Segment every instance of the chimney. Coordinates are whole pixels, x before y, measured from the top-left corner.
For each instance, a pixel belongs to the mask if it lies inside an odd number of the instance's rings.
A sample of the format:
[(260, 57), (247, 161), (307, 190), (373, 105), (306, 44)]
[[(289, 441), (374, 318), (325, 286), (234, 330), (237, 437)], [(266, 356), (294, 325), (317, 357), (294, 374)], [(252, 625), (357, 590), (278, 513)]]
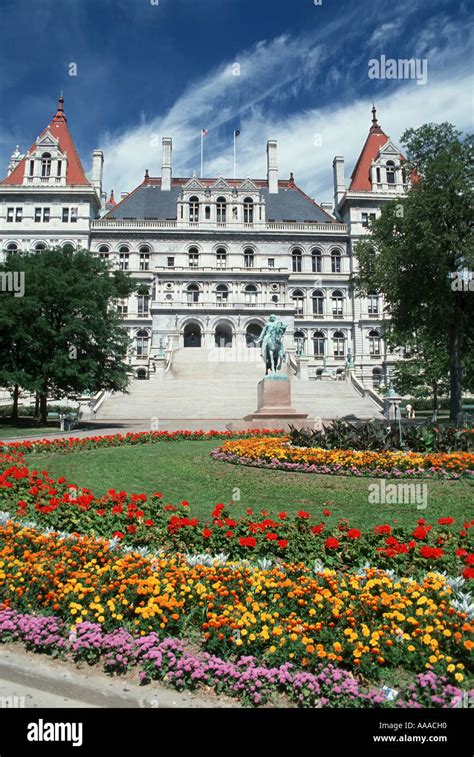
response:
[(170, 191), (171, 187), (172, 169), (172, 137), (163, 137), (162, 144), (162, 156), (161, 179), (161, 191)]
[(269, 140), (267, 143), (267, 177), (269, 193), (278, 193), (278, 178), (277, 155), (277, 140)]
[(93, 151), (92, 172), (92, 184), (95, 189), (98, 196), (100, 199), (102, 192), (102, 186), (103, 170), (104, 156), (102, 151), (97, 149)]
[(334, 192), (334, 201), (335, 211), (337, 211), (340, 202), (345, 192), (344, 165), (344, 158), (341, 156), (336, 156), (333, 161), (333, 170)]

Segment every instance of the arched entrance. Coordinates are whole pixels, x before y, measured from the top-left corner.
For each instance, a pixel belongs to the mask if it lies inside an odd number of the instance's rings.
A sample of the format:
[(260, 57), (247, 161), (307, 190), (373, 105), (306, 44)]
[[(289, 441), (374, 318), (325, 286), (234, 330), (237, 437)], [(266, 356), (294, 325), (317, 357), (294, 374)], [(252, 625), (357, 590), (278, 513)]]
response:
[(232, 330), (230, 325), (226, 323), (220, 323), (216, 325), (215, 334), (215, 346), (219, 348), (224, 347), (232, 347), (232, 343), (233, 339)]
[(148, 378), (147, 374), (147, 370), (144, 368), (138, 368), (136, 376), (137, 378), (137, 380), (147, 380)]
[(184, 347), (201, 347), (202, 337), (201, 327), (195, 323), (190, 323), (185, 326), (184, 331), (183, 337), (184, 341)]
[(260, 338), (262, 331), (262, 327), (260, 324), (252, 323), (247, 326), (246, 332), (246, 343), (247, 347), (251, 348), (255, 348), (259, 346), (255, 342)]

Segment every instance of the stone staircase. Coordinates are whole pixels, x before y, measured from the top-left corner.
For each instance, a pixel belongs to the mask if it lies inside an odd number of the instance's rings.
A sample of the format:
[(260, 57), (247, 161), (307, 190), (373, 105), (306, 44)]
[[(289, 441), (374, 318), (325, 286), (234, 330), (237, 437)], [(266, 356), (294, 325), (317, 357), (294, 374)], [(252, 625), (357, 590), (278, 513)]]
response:
[[(136, 380), (131, 383), (128, 394), (113, 394), (106, 399), (97, 413), (98, 420), (154, 420), (164, 421), (171, 420), (201, 419), (225, 421), (238, 420), (255, 411), (257, 406), (257, 384), (264, 376), (264, 369), (258, 351), (248, 356), (256, 359), (239, 362), (234, 360), (235, 353), (231, 349), (213, 350), (185, 348), (176, 351), (170, 371), (164, 378), (152, 378), (148, 381)], [(348, 381), (299, 381), (294, 375), (291, 379), (292, 405), (297, 411), (307, 413), (312, 417), (327, 419), (348, 416), (363, 418), (380, 417), (380, 410), (374, 402), (359, 395)]]

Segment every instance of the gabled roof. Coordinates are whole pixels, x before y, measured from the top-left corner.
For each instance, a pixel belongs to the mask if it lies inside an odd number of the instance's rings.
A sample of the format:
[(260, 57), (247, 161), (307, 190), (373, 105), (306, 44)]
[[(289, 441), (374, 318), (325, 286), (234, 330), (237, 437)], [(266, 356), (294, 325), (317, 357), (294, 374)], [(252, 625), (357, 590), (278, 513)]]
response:
[(30, 148), (23, 159), (17, 165), (10, 175), (1, 181), (0, 184), (7, 185), (22, 185), (24, 176), (26, 162), (31, 154), (36, 148), (38, 142), (49, 133), (54, 139), (58, 140), (58, 144), (59, 150), (67, 155), (67, 170), (66, 181), (68, 185), (81, 185), (90, 186), (90, 183), (86, 177), (79, 157), (76, 150), (71, 134), (67, 125), (67, 120), (63, 108), (64, 100), (62, 96), (59, 99), (58, 110), (48, 125), (37, 140)]
[(358, 159), (352, 174), (349, 190), (367, 191), (371, 190), (370, 170), (371, 164), (377, 157), (381, 147), (389, 141), (389, 137), (385, 134), (379, 125), (376, 116), (375, 106), (372, 110), (373, 115), (371, 128), (361, 153)]
[[(161, 191), (161, 179), (146, 176), (142, 183), (103, 216), (101, 220), (114, 219), (138, 219), (177, 220), (177, 201), (183, 187), (189, 184), (190, 178), (173, 178), (170, 191)], [(267, 180), (259, 179), (252, 179), (252, 184), (258, 189), (265, 201), (267, 221), (323, 223), (336, 223), (335, 219), (325, 211), (290, 180), (280, 180), (278, 183), (279, 193), (269, 193)], [(233, 188), (242, 187), (243, 179), (225, 179), (226, 184)], [(213, 187), (218, 179), (199, 179), (201, 187)]]

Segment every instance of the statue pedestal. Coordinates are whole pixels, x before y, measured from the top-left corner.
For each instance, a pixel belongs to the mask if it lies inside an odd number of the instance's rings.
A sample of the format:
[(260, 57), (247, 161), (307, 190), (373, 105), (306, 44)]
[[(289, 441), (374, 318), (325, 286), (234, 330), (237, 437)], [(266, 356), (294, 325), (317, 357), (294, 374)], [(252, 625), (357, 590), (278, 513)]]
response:
[(299, 413), (291, 406), (291, 384), (288, 376), (277, 374), (271, 374), (262, 379), (258, 384), (258, 406), (256, 412), (246, 416), (244, 420), (253, 422), (258, 421), (265, 421), (266, 425), (272, 425), (276, 424), (277, 426), (295, 420), (301, 420), (309, 418), (307, 413)]

